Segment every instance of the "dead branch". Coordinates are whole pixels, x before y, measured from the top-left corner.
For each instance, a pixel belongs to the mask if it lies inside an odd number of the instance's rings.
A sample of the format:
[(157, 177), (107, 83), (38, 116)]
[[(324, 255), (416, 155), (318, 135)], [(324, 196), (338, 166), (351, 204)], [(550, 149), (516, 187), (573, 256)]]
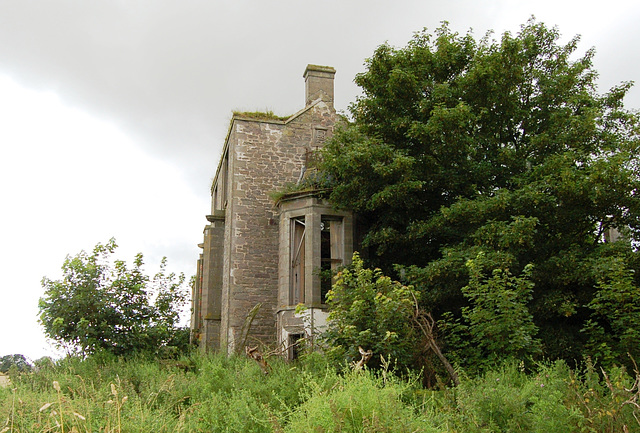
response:
[(604, 369), (605, 368), (600, 367), (602, 373), (605, 380), (605, 382), (612, 395), (616, 394), (615, 393), (615, 391), (613, 385), (606, 372)]
[(275, 355), (278, 356), (283, 356), (286, 352), (289, 347), (293, 346), (294, 345), (289, 345), (285, 342), (287, 341), (283, 341), (273, 349), (263, 354), (264, 358), (268, 358)]
[(274, 349), (267, 352), (263, 355), (266, 359), (274, 355), (281, 356), (287, 353), (290, 348), (301, 346), (305, 343), (305, 338), (300, 338), (294, 343), (290, 344), (284, 341)]
[(251, 348), (249, 346), (245, 346), (245, 351), (246, 355), (256, 361), (265, 375), (269, 374), (271, 370), (270, 366), (264, 358), (262, 354), (258, 349), (258, 346)]
[(426, 348), (433, 351), (442, 363), (449, 374), (453, 383), (457, 386), (460, 384), (458, 376), (453, 367), (449, 362), (440, 349), (435, 339), (434, 332), (435, 321), (430, 313), (425, 312), (419, 308), (417, 300), (413, 294), (414, 300), (415, 310), (414, 312), (413, 321), (421, 332), (426, 340)]

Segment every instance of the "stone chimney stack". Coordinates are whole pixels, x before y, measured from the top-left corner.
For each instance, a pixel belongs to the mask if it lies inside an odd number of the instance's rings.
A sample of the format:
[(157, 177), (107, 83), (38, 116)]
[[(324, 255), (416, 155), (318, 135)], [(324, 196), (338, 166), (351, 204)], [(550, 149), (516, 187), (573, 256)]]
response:
[(320, 97), (332, 106), (334, 101), (334, 76), (336, 71), (333, 67), (313, 65), (309, 64), (306, 69), (303, 75), (305, 79), (305, 105), (307, 106)]

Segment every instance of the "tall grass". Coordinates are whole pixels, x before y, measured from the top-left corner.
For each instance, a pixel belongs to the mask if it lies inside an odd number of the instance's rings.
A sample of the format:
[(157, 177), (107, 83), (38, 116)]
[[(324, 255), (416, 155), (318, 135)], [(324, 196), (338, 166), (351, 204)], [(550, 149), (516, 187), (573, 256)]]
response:
[(334, 373), (321, 371), (310, 372), (308, 367), (272, 361), (272, 374), (265, 376), (256, 365), (244, 358), (195, 355), (176, 362), (160, 362), (152, 360), (129, 360), (65, 359), (31, 374), (24, 374), (12, 378), (12, 389), (0, 389), (0, 396), (3, 400), (0, 413), (5, 421), (0, 430), (7, 427), (13, 432), (77, 431), (82, 432), (128, 432), (233, 431), (260, 432), (273, 431), (273, 421), (284, 422), (292, 408), (299, 404), (304, 382), (308, 376), (332, 378)]
[(609, 432), (640, 431), (637, 381), (621, 368), (606, 373), (587, 362), (581, 371), (572, 371), (562, 362), (541, 365), (534, 374), (527, 374), (515, 363), (504, 364), (479, 377), (462, 377), (461, 385), (455, 389), (427, 390), (421, 388), (418, 379), (401, 380), (388, 371), (340, 372), (328, 365), (322, 356), (315, 354), (298, 363), (287, 363), (271, 359), (272, 372), (266, 376), (253, 361), (245, 358), (195, 354), (177, 361), (98, 359), (64, 359), (29, 374), (13, 374), (11, 388), (0, 388), (0, 432), (287, 432)]

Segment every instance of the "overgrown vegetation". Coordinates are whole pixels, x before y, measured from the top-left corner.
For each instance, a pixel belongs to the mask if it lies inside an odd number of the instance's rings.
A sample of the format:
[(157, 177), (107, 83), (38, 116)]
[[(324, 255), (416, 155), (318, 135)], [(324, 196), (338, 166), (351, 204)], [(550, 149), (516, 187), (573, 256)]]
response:
[(68, 358), (40, 367), (34, 372), (12, 374), (10, 388), (0, 388), (0, 431), (5, 432), (224, 432), (495, 432), (610, 432), (633, 431), (639, 428), (638, 382), (622, 368), (610, 369), (606, 374), (591, 363), (574, 372), (562, 361), (537, 365), (532, 373), (525, 373), (518, 363), (508, 363), (491, 368), (485, 374), (472, 378), (461, 373), (461, 383), (456, 389), (424, 390), (415, 376), (402, 380), (387, 369), (356, 371), (337, 369), (318, 354), (308, 355), (299, 362), (290, 364), (271, 358), (272, 372), (266, 376), (254, 361), (245, 358), (194, 354), (172, 362), (94, 356), (84, 359)]
[(270, 192), (269, 195), (270, 199), (277, 205), (283, 198), (297, 194), (302, 194), (306, 192), (313, 193), (314, 195), (319, 196), (329, 195), (329, 190), (313, 180), (304, 179), (298, 183), (287, 183), (280, 188), (279, 190)]
[(640, 169), (637, 158), (640, 148), (640, 116), (624, 108), (623, 100), (632, 83), (624, 83), (601, 95), (597, 92), (592, 50), (577, 56), (578, 37), (560, 45), (560, 32), (532, 19), (516, 34), (504, 33), (498, 41), (490, 35), (476, 41), (472, 34), (453, 33), (446, 24), (433, 33), (419, 32), (403, 49), (382, 44), (366, 62), (366, 70), (354, 79), (364, 93), (351, 107), (353, 122), (337, 132), (324, 148), (321, 168), (331, 183), (330, 200), (338, 207), (356, 212), (364, 234), (363, 257), (372, 265), (420, 292), (420, 308), (431, 313), (439, 325), (439, 341), (445, 353), (467, 369), (491, 366), (497, 360), (525, 354), (571, 362), (590, 356), (609, 366), (625, 364), (630, 368), (627, 352), (639, 359), (640, 259), (637, 249), (640, 233)]
[[(531, 19), (516, 36), (507, 33), (498, 41), (452, 33), (445, 24), (432, 35), (420, 32), (404, 49), (380, 46), (355, 80), (365, 93), (352, 107), (353, 121), (328, 142), (312, 173), (273, 198), (320, 188), (337, 205), (357, 212), (365, 230), (365, 256), (376, 268), (368, 268), (359, 255), (337, 274), (327, 300), (331, 309), (323, 354), (310, 353), (294, 364), (270, 358), (268, 370), (245, 358), (194, 354), (178, 360), (158, 360), (159, 349), (186, 344), (186, 334), (176, 327), (185, 277), (165, 274), (165, 261), (154, 279), (142, 273), (142, 255), (136, 256), (133, 266), (108, 259), (116, 247), (113, 241), (65, 260), (62, 280), (42, 280), (46, 293), (39, 306), (46, 334), (76, 355), (56, 362), (37, 362), (32, 369), (20, 354), (2, 358), (12, 384), (0, 390), (0, 432), (200, 432), (620, 432), (640, 429), (640, 373), (634, 359), (640, 357), (640, 260), (637, 249), (640, 230), (639, 116), (624, 109), (622, 101), (631, 84), (623, 84), (602, 95), (597, 94), (591, 51), (573, 61), (578, 39), (559, 46), (559, 32)], [(233, 113), (263, 120), (285, 120), (270, 113)], [(373, 357), (367, 367), (351, 368), (359, 354)]]

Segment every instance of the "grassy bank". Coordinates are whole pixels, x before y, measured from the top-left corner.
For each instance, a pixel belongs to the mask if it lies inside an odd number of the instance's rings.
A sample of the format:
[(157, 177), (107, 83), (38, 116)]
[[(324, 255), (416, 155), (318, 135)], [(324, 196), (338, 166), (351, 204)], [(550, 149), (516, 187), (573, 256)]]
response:
[(272, 360), (272, 372), (265, 376), (257, 365), (246, 358), (195, 355), (178, 361), (130, 360), (66, 359), (28, 374), (13, 375), (11, 387), (0, 389), (0, 432), (503, 432), (619, 432), (640, 430), (637, 381), (622, 369), (610, 371), (606, 376), (597, 368), (588, 365), (580, 371), (573, 371), (560, 362), (542, 366), (534, 373), (525, 374), (515, 363), (505, 365), (476, 378), (462, 377), (462, 384), (455, 389), (424, 390), (417, 379), (400, 379), (388, 371), (339, 373), (316, 354), (294, 365)]

